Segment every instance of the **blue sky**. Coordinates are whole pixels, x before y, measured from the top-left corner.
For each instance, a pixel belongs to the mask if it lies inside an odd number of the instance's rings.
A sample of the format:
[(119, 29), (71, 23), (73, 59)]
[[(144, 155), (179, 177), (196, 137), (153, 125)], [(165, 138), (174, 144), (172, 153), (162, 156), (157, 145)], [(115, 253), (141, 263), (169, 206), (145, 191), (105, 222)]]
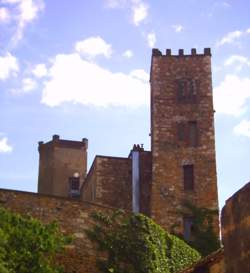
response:
[(164, 51), (170, 47), (175, 54), (180, 47), (188, 53), (193, 46), (201, 53), (204, 47), (212, 47), (212, 64), (214, 93), (218, 181), (220, 207), (237, 190), (250, 180), (249, 160), (250, 144), (250, 56), (249, 48), (250, 36), (250, 2), (246, 0), (211, 1), (185, 0), (170, 1), (166, 0), (94, 0), (90, 1), (74, 0), (0, 0), (0, 187), (30, 191), (36, 191), (37, 186), (38, 164), (37, 141), (49, 141), (54, 133), (65, 139), (81, 140), (84, 136), (89, 139), (89, 167), (95, 154), (126, 156), (134, 143), (144, 143), (147, 149), (150, 145), (149, 133), (150, 125), (149, 100), (149, 86), (148, 79), (152, 46)]

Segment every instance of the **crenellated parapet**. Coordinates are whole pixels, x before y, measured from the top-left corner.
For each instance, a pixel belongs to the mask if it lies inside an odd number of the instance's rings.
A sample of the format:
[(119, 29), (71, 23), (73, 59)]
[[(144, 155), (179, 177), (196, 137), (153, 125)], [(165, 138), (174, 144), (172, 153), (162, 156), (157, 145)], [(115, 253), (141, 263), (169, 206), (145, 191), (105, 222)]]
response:
[(197, 53), (197, 52), (196, 48), (192, 48), (190, 53), (188, 54), (184, 54), (184, 49), (180, 49), (178, 50), (178, 54), (172, 54), (172, 50), (170, 49), (166, 49), (166, 51), (165, 56), (159, 49), (153, 48), (152, 51), (152, 56), (155, 57), (159, 56), (163, 57), (168, 56), (178, 57), (189, 56), (211, 56), (211, 49), (209, 48), (204, 48), (204, 49), (203, 53)]

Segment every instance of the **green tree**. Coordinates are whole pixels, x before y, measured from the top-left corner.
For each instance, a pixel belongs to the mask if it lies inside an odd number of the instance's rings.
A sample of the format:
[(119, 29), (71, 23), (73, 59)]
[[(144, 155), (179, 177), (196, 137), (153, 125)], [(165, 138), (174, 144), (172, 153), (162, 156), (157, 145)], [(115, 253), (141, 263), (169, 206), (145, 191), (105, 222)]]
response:
[(174, 236), (169, 234), (158, 225), (151, 219), (141, 214), (135, 214), (127, 215), (121, 211), (117, 211), (111, 215), (105, 215), (101, 213), (97, 213), (92, 216), (95, 222), (93, 228), (86, 231), (87, 234), (92, 241), (96, 243), (99, 251), (106, 252), (107, 255), (105, 259), (98, 260), (97, 263), (102, 272), (125, 273), (133, 273), (137, 272), (144, 273), (171, 273), (176, 272), (185, 267), (200, 259), (200, 255), (183, 241)]
[(69, 238), (61, 234), (56, 224), (54, 223), (44, 225), (39, 220), (28, 217), (23, 217), (19, 215), (2, 208), (0, 208), (0, 273), (55, 273), (62, 272), (62, 268), (55, 264), (55, 255), (60, 252), (63, 251), (65, 244), (69, 242)]

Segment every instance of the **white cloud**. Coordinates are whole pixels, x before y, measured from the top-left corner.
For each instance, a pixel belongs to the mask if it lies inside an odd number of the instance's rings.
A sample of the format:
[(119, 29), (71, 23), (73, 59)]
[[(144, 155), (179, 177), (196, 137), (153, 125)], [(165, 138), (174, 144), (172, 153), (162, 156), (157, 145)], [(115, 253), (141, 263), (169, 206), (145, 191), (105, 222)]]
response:
[(246, 65), (250, 65), (250, 62), (247, 57), (239, 55), (234, 55), (230, 56), (225, 62), (226, 67), (227, 66), (234, 65), (237, 63), (246, 64)]
[(137, 26), (147, 18), (148, 14), (148, 6), (145, 2), (138, 0), (132, 0), (132, 7), (133, 19), (133, 23)]
[(9, 143), (8, 145), (8, 138), (6, 137), (2, 137), (4, 138), (0, 138), (0, 153), (7, 153), (12, 152), (13, 148)]
[(236, 75), (226, 75), (225, 79), (220, 83), (220, 85), (214, 88), (214, 99), (215, 109), (217, 113), (221, 113), (229, 115), (238, 116), (245, 112), (247, 107), (246, 102), (250, 97), (250, 78), (242, 78)]
[(11, 55), (10, 53), (6, 53), (6, 55), (4, 56), (0, 56), (0, 80), (5, 80), (9, 78), (10, 76), (14, 74), (14, 75), (19, 71), (19, 67), (18, 62), (15, 56)]
[(124, 7), (124, 6), (127, 2), (127, 0), (106, 0), (107, 6), (110, 8), (120, 8)]
[(175, 31), (175, 32), (179, 33), (177, 32), (182, 32), (184, 28), (182, 25), (178, 24), (179, 25), (172, 25), (172, 27)]
[(4, 23), (9, 22), (10, 18), (9, 10), (6, 8), (2, 7), (1, 9), (0, 7), (0, 23)]
[(147, 3), (145, 1), (141, 0), (106, 0), (107, 6), (110, 8), (127, 8), (132, 14), (132, 21), (135, 26), (139, 26), (148, 16), (148, 11), (149, 7)]
[(13, 95), (19, 96), (20, 95), (31, 93), (33, 90), (37, 88), (37, 84), (36, 81), (30, 78), (26, 78), (22, 79), (22, 86), (20, 88), (16, 88), (10, 89), (10, 93)]
[(244, 31), (237, 30), (232, 32), (230, 32), (223, 37), (216, 43), (216, 47), (218, 47), (222, 46), (226, 44), (231, 44), (235, 42), (237, 40), (243, 36), (250, 34), (250, 29), (248, 29)]
[(13, 46), (14, 46), (23, 38), (23, 34), (26, 27), (31, 22), (38, 17), (39, 12), (43, 10), (44, 8), (44, 4), (43, 0), (3, 0), (2, 2), (6, 4), (10, 5), (11, 13), (11, 17), (15, 19), (16, 21), (17, 26), (16, 27), (16, 31), (12, 39)]
[(29, 93), (34, 90), (37, 86), (37, 84), (33, 79), (29, 78), (24, 78), (22, 81), (22, 91), (25, 93)]
[(240, 135), (245, 136), (250, 138), (250, 120), (243, 120), (236, 126), (235, 126), (233, 130), (236, 135)]
[(130, 76), (134, 77), (135, 78), (143, 81), (147, 83), (149, 82), (149, 74), (147, 73), (142, 69), (138, 69), (134, 70), (130, 72)]
[(90, 37), (84, 40), (76, 42), (75, 46), (75, 50), (81, 54), (82, 55), (91, 59), (95, 58), (96, 56), (101, 55), (105, 56), (106, 58), (110, 58), (112, 54), (112, 46), (100, 37), (98, 36), (94, 37)]
[(156, 34), (153, 32), (151, 32), (147, 34), (147, 42), (149, 47), (153, 48), (155, 46), (156, 40)]
[(49, 70), (50, 79), (44, 82), (44, 89), (43, 89), (41, 102), (52, 107), (57, 106), (65, 102), (78, 103), (86, 105), (103, 106), (108, 106), (112, 105), (119, 106), (128, 106), (135, 107), (149, 104), (149, 84), (142, 80), (128, 74), (120, 73), (114, 73), (98, 65), (82, 59), (79, 54), (76, 53), (72, 54), (60, 54), (55, 57), (52, 67)]
[(250, 66), (250, 59), (247, 58), (247, 57), (240, 55), (233, 55), (226, 59), (226, 61), (224, 63), (225, 66), (234, 66), (238, 72), (239, 71), (244, 67), (242, 66)]
[(231, 4), (225, 1), (223, 2), (216, 2), (213, 4), (213, 8), (230, 8), (231, 6)]
[(32, 71), (32, 73), (35, 77), (40, 78), (44, 77), (46, 76), (48, 72), (47, 71), (46, 65), (44, 64), (37, 64)]
[(132, 51), (131, 50), (127, 50), (123, 52), (122, 56), (128, 58), (128, 59), (133, 57), (134, 55)]

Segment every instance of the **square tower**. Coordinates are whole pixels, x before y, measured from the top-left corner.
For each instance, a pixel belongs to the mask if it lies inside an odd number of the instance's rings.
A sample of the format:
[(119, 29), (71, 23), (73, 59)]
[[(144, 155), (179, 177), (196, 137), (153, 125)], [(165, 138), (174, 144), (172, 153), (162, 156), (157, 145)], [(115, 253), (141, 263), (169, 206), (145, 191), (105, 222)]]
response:
[[(214, 127), (214, 113), (212, 97), (211, 54), (209, 48), (205, 48), (203, 54), (197, 54), (195, 49), (192, 49), (190, 55), (185, 55), (183, 49), (179, 50), (179, 55), (172, 55), (169, 48), (164, 56), (158, 49), (153, 49), (152, 55), (150, 80), (151, 88), (151, 136), (152, 158), (152, 182), (151, 205), (151, 217), (158, 223), (170, 231), (172, 226), (176, 225), (181, 227), (180, 232), (185, 234), (185, 228), (191, 226), (190, 219), (182, 218), (178, 211), (183, 209), (183, 202), (188, 201), (199, 207), (203, 207), (213, 209), (218, 209), (215, 150)], [(219, 230), (218, 223), (218, 218), (216, 215), (214, 225), (217, 235)]]
[(46, 194), (64, 197), (80, 197), (80, 188), (86, 176), (87, 168), (87, 156), (88, 140), (85, 138), (80, 141), (62, 140), (58, 135), (54, 135), (52, 140), (46, 143), (39, 142), (39, 166), (38, 189), (38, 193)]

